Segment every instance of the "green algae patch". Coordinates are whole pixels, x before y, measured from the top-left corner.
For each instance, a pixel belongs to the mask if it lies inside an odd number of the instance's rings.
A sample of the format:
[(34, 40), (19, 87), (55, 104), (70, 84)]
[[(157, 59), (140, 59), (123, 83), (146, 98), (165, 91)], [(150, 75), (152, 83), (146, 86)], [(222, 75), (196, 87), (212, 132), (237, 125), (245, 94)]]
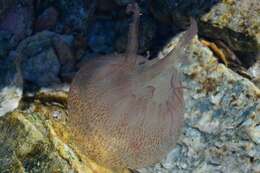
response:
[[(22, 110), (18, 110), (7, 115), (7, 116), (0, 118), (0, 172), (16, 173), (33, 172), (39, 173), (46, 172), (64, 173), (68, 172), (91, 173), (119, 173), (123, 171), (113, 171), (99, 166), (99, 165), (85, 157), (82, 157), (73, 144), (70, 135), (70, 130), (66, 126), (66, 111), (61, 106), (51, 105), (46, 106), (39, 103), (30, 103), (28, 108)], [(61, 115), (57, 118), (55, 115), (57, 114)]]

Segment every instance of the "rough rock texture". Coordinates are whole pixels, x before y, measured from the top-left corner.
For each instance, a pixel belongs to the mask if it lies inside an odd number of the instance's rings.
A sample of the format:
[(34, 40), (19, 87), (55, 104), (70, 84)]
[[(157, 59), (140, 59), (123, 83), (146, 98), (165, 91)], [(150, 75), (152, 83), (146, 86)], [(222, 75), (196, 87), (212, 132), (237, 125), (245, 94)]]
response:
[(182, 25), (186, 23), (183, 20), (189, 16), (195, 16), (197, 17), (202, 15), (208, 12), (219, 0), (195, 0), (197, 1), (191, 0), (185, 0), (187, 1), (179, 0), (150, 0), (149, 3), (149, 8), (153, 16), (159, 21), (163, 23), (174, 24), (180, 24)]
[(11, 48), (11, 43), (9, 42), (10, 38), (11, 40), (12, 34), (6, 31), (0, 31), (0, 46), (1, 44), (0, 49), (0, 59), (1, 59), (5, 58), (8, 54), (8, 53)]
[(110, 53), (114, 50), (113, 47), (113, 43), (115, 40), (115, 25), (113, 20), (109, 20), (105, 19), (107, 20), (99, 20), (93, 24), (93, 25), (90, 31), (90, 35), (88, 39), (88, 44), (90, 47), (94, 52), (105, 53)]
[(135, 1), (132, 0), (112, 0), (114, 1), (119, 5), (127, 5), (127, 4)]
[(67, 29), (66, 28), (71, 31), (79, 30), (83, 32), (86, 30), (86, 21), (87, 13), (85, 8), (84, 7), (86, 6), (84, 2), (84, 0), (76, 0), (72, 1), (68, 0), (59, 0), (55, 2), (57, 7), (60, 12), (60, 13), (62, 20), (60, 21), (59, 26), (63, 31)]
[(74, 58), (70, 48), (73, 37), (68, 36), (64, 35), (64, 36), (56, 34), (57, 33), (47, 31), (43, 31), (32, 36), (22, 41), (19, 45), (16, 51), (21, 56), (22, 62), (21, 66), (23, 74), (23, 78), (28, 81), (33, 83), (39, 86), (46, 86), (54, 84), (60, 83), (59, 73), (62, 77), (71, 71), (69, 70), (73, 70)]
[(19, 102), (22, 97), (23, 90), (23, 83), (21, 73), (16, 63), (17, 61), (17, 57), (14, 53), (10, 53), (10, 55), (5, 59), (0, 60), (0, 111), (0, 117), (5, 115), (7, 113), (12, 111), (18, 107)]
[[(17, 81), (17, 70), (15, 66), (14, 56), (9, 53), (13, 50), (22, 57), (24, 78), (31, 85), (48, 86), (71, 79), (75, 70), (74, 63), (78, 68), (87, 59), (95, 58), (98, 54), (116, 51), (123, 51), (129, 20), (125, 13), (124, 5), (133, 0), (112, 0), (108, 1), (104, 0), (98, 0), (99, 4), (94, 11), (97, 18), (88, 20), (91, 10), (93, 0), (47, 0), (43, 1), (21, 0), (0, 0), (0, 117), (0, 141), (0, 172), (66, 172), (94, 172), (102, 173), (107, 171), (87, 159), (82, 159), (75, 146), (70, 145), (69, 138), (69, 131), (64, 127), (66, 110), (66, 93), (47, 90), (28, 97), (25, 95), (21, 103), (22, 88)], [(259, 91), (251, 82), (217, 63), (213, 53), (196, 40), (189, 50), (193, 50), (191, 65), (182, 66), (184, 85), (187, 89), (185, 93), (187, 111), (185, 117), (185, 128), (176, 148), (160, 163), (147, 168), (140, 169), (140, 173), (179, 173), (196, 172), (200, 173), (217, 172), (241, 172), (256, 173), (260, 172), (260, 119)], [(176, 25), (182, 28), (187, 24), (186, 16), (193, 15), (198, 19), (200, 36), (223, 41), (236, 53), (240, 52), (247, 62), (251, 61), (247, 54), (255, 54), (259, 51), (260, 21), (259, 0), (148, 0), (140, 2), (143, 24), (139, 41), (142, 47), (139, 52), (144, 53), (148, 50), (155, 54), (164, 45), (163, 41), (169, 39), (175, 31), (172, 27)], [(43, 29), (50, 29), (54, 32), (45, 31), (38, 33), (32, 32), (34, 23), (49, 7), (54, 7), (59, 15), (58, 19), (52, 18), (53, 24)], [(254, 71), (258, 80), (258, 66)], [(160, 53), (158, 57), (162, 57), (164, 53)], [(16, 109), (20, 101), (20, 107)], [(86, 160), (86, 164), (81, 161)]]
[(21, 66), (23, 74), (23, 78), (40, 86), (45, 85), (45, 86), (50, 84), (59, 82), (58, 74), (60, 68), (60, 64), (56, 55), (52, 47), (52, 39), (55, 35), (55, 33), (49, 32), (43, 32), (28, 38), (21, 42), (17, 49), (17, 51), (21, 56), (22, 60), (21, 62)]
[(255, 85), (259, 88), (260, 88), (260, 50), (257, 56), (257, 61), (252, 65), (254, 66), (252, 66), (248, 69), (249, 75), (250, 73), (253, 77), (253, 81)]
[(260, 132), (259, 128), (260, 116), (260, 101), (259, 97), (260, 91), (248, 80), (243, 78), (227, 68), (223, 65), (217, 63), (210, 50), (204, 47), (197, 41), (189, 49), (192, 53), (191, 65), (180, 67), (184, 72), (184, 86), (188, 88), (185, 93), (186, 109), (185, 120), (185, 127), (183, 130), (183, 134), (179, 141), (179, 145), (168, 155), (168, 157), (159, 164), (140, 170), (141, 173), (155, 173), (159, 172), (163, 173), (174, 172), (225, 172), (236, 173), (240, 172), (246, 173), (259, 172), (260, 155), (259, 151), (260, 143)]
[(73, 173), (73, 172), (88, 173), (100, 172), (109, 173), (113, 172), (98, 166), (89, 160), (85, 162), (80, 159), (79, 155), (66, 144), (58, 138), (53, 127), (56, 127), (57, 132), (63, 132), (62, 123), (64, 120), (66, 114), (63, 109), (57, 106), (51, 106), (47, 107), (37, 104), (29, 104), (27, 108), (22, 111), (16, 111), (0, 119), (0, 131), (1, 129), (0, 138), (0, 172), (13, 173), (33, 172), (37, 173), (48, 172)]
[(37, 19), (35, 26), (35, 28), (37, 31), (48, 30), (55, 26), (58, 19), (58, 14), (57, 10), (53, 7), (50, 7), (46, 9)]
[(0, 31), (4, 31), (7, 32), (12, 35), (11, 39), (9, 41), (13, 48), (14, 47), (18, 44), (19, 40), (20, 41), (31, 34), (32, 30), (33, 18), (33, 11), (32, 2), (33, 1), (29, 0), (28, 1), (22, 2), (19, 1), (13, 4), (11, 0), (9, 3), (2, 2), (5, 4), (8, 4), (8, 8), (2, 16), (0, 13)]
[(206, 14), (201, 17), (202, 24), (203, 24), (201, 28), (201, 32), (211, 38), (219, 39), (223, 40), (234, 50), (239, 51), (252, 52), (256, 52), (260, 50), (260, 0), (249, 0), (251, 1), (243, 0), (222, 0), (221, 2), (212, 7), (212, 9)]
[(5, 14), (6, 10), (13, 6), (14, 5), (16, 1), (14, 0), (3, 0), (1, 1), (0, 2), (0, 20), (3, 14)]
[[(194, 16), (199, 22), (200, 27), (199, 28), (200, 35), (216, 40), (221, 40), (225, 42), (232, 50), (242, 54), (240, 58), (245, 59), (247, 65), (251, 65), (254, 60), (255, 55), (260, 49), (260, 1), (258, 0), (199, 0), (195, 1), (189, 0), (185, 1), (179, 0), (155, 0), (150, 2), (149, 8), (152, 14), (156, 19), (162, 23), (173, 24), (180, 26), (184, 26), (187, 16)], [(247, 54), (252, 54), (251, 60), (248, 60), (250, 57), (245, 58), (244, 55)]]
[[(140, 169), (140, 173), (197, 172), (246, 172), (250, 173), (259, 171), (260, 156), (259, 149), (260, 144), (259, 119), (260, 108), (259, 101), (260, 91), (249, 81), (241, 77), (217, 62), (212, 53), (208, 48), (204, 47), (195, 39), (194, 44), (187, 50), (192, 52), (191, 65), (185, 65), (180, 68), (184, 73), (184, 86), (188, 88), (185, 93), (186, 106), (185, 123), (185, 128), (176, 148), (159, 164), (146, 168)], [(70, 144), (68, 134), (61, 126), (66, 123), (64, 109), (54, 105), (47, 108), (41, 104), (32, 104), (29, 106), (23, 106), (23, 111), (17, 111), (0, 119), (0, 141), (2, 141), (0, 153), (0, 161), (2, 166), (1, 171), (12, 169), (19, 173), (28, 170), (37, 170), (36, 172), (48, 171), (72, 172), (79, 169), (85, 170), (89, 170), (89, 165), (82, 163), (67, 144)], [(105, 172), (104, 169), (94, 166), (100, 172)], [(38, 99), (43, 100), (43, 96), (39, 96)], [(50, 93), (48, 97), (54, 97)], [(55, 99), (48, 98), (47, 101)], [(64, 142), (60, 142), (62, 138)]]

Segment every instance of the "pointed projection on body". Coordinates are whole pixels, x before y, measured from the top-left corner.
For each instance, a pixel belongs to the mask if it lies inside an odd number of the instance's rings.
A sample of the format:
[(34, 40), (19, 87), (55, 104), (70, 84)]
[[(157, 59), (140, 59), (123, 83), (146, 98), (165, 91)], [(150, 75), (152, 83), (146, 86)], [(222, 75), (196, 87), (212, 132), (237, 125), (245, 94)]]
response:
[(73, 80), (70, 91), (68, 104), (69, 110), (69, 114), (68, 123), (71, 128), (78, 148), (91, 159), (95, 160), (99, 164), (112, 168), (117, 167), (140, 168), (159, 161), (164, 158), (167, 154), (175, 145), (183, 125), (184, 111), (183, 91), (181, 85), (180, 76), (178, 72), (174, 67), (175, 59), (185, 58), (185, 53), (184, 49), (196, 34), (197, 30), (196, 22), (193, 20), (190, 28), (184, 33), (175, 49), (168, 54), (164, 59), (153, 61), (140, 65), (140, 61), (145, 58), (137, 55), (138, 41), (138, 29), (140, 13), (137, 3), (135, 3), (128, 5), (127, 11), (133, 13), (133, 20), (130, 25), (127, 51), (125, 54), (109, 55), (93, 60), (82, 67)]

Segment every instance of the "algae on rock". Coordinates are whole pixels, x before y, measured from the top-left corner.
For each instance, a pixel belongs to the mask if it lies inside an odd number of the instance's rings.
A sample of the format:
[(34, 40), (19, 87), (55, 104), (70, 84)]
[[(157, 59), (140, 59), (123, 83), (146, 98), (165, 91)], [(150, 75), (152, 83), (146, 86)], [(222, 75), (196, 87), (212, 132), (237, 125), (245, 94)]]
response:
[[(61, 139), (67, 139), (67, 132), (65, 132), (64, 121), (66, 114), (64, 110), (58, 106), (45, 106), (38, 103), (31, 103), (26, 109), (15, 111), (4, 117), (0, 117), (0, 172), (17, 173), (32, 172), (47, 173), (51, 172), (70, 173), (74, 172), (85, 173), (103, 172), (106, 173), (112, 173), (114, 172), (101, 167), (86, 158), (83, 162), (81, 158), (69, 145), (64, 143)], [(54, 116), (58, 111), (61, 115), (62, 119), (58, 119)], [(61, 135), (58, 138), (57, 134)]]

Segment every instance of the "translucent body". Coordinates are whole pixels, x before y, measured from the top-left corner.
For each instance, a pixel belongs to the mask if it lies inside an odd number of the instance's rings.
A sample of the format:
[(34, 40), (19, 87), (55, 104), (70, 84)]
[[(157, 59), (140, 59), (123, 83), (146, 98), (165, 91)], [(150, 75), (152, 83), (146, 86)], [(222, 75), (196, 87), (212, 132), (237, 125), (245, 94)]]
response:
[[(130, 51), (132, 53), (105, 56), (91, 62), (83, 66), (77, 74), (72, 83), (69, 95), (69, 123), (77, 145), (82, 152), (95, 161), (100, 164), (109, 167), (117, 167), (140, 168), (159, 161), (165, 157), (166, 155), (175, 145), (183, 125), (183, 113), (184, 109), (183, 92), (179, 75), (171, 59), (173, 54), (157, 62), (147, 63), (140, 65), (137, 61), (144, 58), (134, 54)], [(186, 40), (191, 38), (196, 34), (193, 29), (186, 33), (178, 45), (183, 45)]]

